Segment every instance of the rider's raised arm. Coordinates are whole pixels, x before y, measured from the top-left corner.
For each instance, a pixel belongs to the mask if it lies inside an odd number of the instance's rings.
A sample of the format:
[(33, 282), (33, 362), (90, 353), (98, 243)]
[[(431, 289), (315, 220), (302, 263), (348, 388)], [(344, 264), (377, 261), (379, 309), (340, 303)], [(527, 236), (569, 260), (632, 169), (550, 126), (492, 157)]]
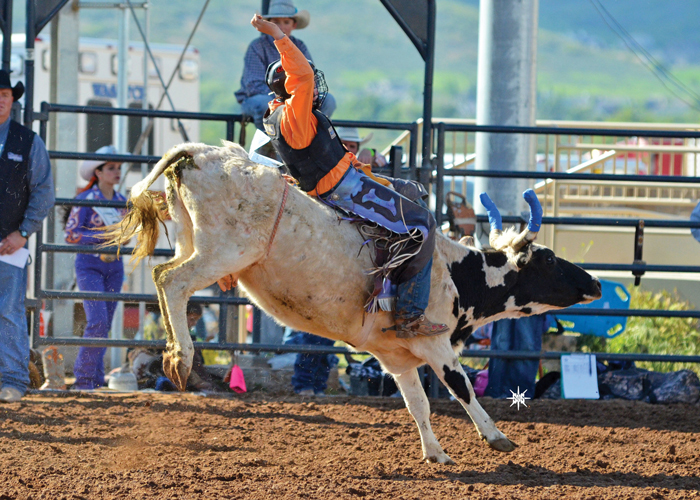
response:
[(301, 149), (308, 147), (316, 134), (317, 118), (312, 114), (314, 95), (314, 72), (304, 55), (287, 36), (274, 42), (280, 53), (282, 66), (287, 74), (285, 89), (292, 96), (284, 101), (285, 114), (280, 123), (281, 132), (287, 142), (292, 148)]

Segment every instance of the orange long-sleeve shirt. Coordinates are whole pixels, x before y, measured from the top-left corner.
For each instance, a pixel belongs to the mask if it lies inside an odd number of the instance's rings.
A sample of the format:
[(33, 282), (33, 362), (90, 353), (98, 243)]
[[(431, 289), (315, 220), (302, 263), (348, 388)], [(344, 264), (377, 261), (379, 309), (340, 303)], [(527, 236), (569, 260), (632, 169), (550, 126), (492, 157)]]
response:
[[(281, 106), (285, 107), (280, 123), (281, 133), (288, 145), (295, 149), (304, 149), (310, 145), (316, 134), (318, 122), (312, 111), (314, 96), (314, 72), (303, 54), (288, 37), (284, 37), (274, 42), (281, 56), (281, 62), (287, 76), (284, 86), (291, 97), (283, 101), (274, 98), (269, 105), (271, 112)], [(347, 152), (336, 166), (318, 182), (316, 188), (307, 194), (315, 196), (325, 193), (334, 187), (342, 178), (348, 168), (352, 165), (368, 174), (375, 180), (385, 185), (390, 185), (388, 181), (371, 176), (371, 167), (359, 162), (353, 153)]]

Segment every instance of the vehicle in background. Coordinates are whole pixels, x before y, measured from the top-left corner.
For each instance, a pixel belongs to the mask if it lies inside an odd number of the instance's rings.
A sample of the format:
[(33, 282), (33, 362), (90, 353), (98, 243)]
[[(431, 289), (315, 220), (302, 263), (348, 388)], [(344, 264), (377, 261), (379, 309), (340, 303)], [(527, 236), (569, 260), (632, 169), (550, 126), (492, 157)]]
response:
[[(118, 44), (116, 40), (88, 38), (80, 38), (78, 61), (78, 106), (117, 107)], [(198, 50), (189, 47), (168, 91), (177, 111), (198, 112), (200, 108), (199, 89), (199, 76), (200, 60)], [(102, 146), (116, 143), (117, 116), (84, 113), (79, 115), (78, 128), (78, 151), (93, 152)], [(50, 75), (51, 49), (49, 37), (37, 36), (35, 44), (35, 70), (34, 109), (39, 110), (42, 101), (50, 102)], [(143, 59), (144, 45), (140, 42), (130, 42), (129, 47), (128, 107), (141, 109), (144, 97)], [(176, 120), (157, 118), (149, 138), (147, 154), (163, 155), (173, 145), (183, 142)], [(169, 44), (149, 44), (163, 80), (167, 83), (179, 60), (183, 47)], [(24, 81), (25, 34), (12, 34), (11, 77), (13, 84), (19, 80)], [(149, 61), (148, 78), (148, 101), (151, 109), (157, 105), (163, 93), (162, 86), (153, 65)], [(128, 144), (131, 152), (139, 137), (141, 132), (141, 117), (128, 117)], [(190, 141), (199, 141), (199, 122), (194, 120), (182, 120)], [(172, 110), (166, 98), (161, 106), (160, 110)]]

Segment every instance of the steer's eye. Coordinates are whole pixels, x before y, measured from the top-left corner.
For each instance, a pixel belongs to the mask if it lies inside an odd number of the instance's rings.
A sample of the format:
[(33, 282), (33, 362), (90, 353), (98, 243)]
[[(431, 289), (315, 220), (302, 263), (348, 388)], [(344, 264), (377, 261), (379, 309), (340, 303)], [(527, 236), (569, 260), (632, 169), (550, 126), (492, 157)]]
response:
[(549, 265), (554, 265), (555, 263), (555, 257), (552, 255), (548, 255), (546, 258), (546, 264)]

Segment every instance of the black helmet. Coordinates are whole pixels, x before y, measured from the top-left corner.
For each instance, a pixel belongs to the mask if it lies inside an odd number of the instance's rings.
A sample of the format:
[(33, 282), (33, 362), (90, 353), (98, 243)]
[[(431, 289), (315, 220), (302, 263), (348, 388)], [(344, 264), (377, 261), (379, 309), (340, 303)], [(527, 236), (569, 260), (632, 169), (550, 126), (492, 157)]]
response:
[(273, 91), (276, 96), (280, 97), (284, 100), (292, 96), (286, 91), (285, 85), (286, 77), (286, 73), (281, 63), (281, 60), (277, 60), (269, 65), (266, 71), (265, 81), (269, 88)]
[[(281, 63), (281, 59), (269, 65), (266, 71), (265, 80), (268, 86), (276, 96), (284, 100), (292, 96), (287, 91), (285, 87), (286, 77), (286, 73)], [(307, 60), (314, 72), (314, 81), (317, 92), (313, 105), (315, 109), (319, 109), (323, 103), (328, 93), (328, 88), (325, 79), (324, 73), (316, 68), (312, 61)]]

